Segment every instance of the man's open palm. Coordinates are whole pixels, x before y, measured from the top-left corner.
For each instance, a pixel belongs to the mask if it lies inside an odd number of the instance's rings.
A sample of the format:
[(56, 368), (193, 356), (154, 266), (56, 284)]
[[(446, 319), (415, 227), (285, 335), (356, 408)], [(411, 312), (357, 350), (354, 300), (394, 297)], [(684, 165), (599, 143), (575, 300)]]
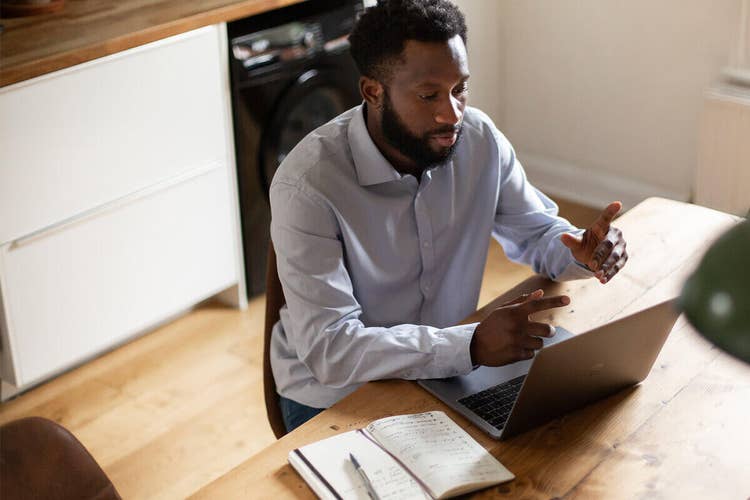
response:
[(613, 202), (606, 207), (591, 226), (580, 237), (567, 233), (562, 235), (561, 240), (564, 245), (570, 249), (573, 256), (577, 261), (585, 265), (594, 272), (601, 283), (607, 283), (624, 266), (628, 259), (626, 244), (621, 231), (617, 228), (611, 226), (611, 222), (622, 207), (621, 202)]

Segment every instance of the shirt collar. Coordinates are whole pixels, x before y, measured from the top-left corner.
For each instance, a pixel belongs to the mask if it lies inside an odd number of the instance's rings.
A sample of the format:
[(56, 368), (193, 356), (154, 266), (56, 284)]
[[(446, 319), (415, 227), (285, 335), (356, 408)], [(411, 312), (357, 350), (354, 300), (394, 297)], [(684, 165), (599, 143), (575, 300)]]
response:
[(348, 138), (357, 175), (359, 184), (365, 186), (383, 183), (401, 179), (402, 177), (382, 154), (373, 141), (367, 128), (364, 117), (364, 102), (355, 111), (348, 129)]

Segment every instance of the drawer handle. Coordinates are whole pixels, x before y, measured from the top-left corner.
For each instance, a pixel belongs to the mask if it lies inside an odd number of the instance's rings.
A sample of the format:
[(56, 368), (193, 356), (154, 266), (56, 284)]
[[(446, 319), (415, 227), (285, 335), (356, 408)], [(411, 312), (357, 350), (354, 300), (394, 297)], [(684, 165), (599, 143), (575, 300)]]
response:
[(212, 162), (211, 164), (193, 169), (177, 176), (171, 177), (144, 188), (140, 188), (122, 196), (71, 216), (39, 229), (12, 241), (8, 248), (12, 250), (65, 228), (91, 218), (146, 197), (151, 196), (174, 186), (207, 174), (219, 168), (222, 164), (218, 162)]

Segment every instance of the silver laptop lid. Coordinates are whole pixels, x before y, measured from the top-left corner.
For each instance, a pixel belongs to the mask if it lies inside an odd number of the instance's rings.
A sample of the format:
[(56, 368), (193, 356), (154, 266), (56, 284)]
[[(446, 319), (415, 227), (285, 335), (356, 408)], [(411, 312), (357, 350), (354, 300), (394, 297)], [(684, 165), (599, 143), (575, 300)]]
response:
[(640, 382), (647, 376), (679, 315), (676, 306), (676, 299), (672, 299), (578, 335), (539, 351), (533, 362), (509, 417), (501, 434), (501, 438), (506, 438), (537, 426), (559, 416)]

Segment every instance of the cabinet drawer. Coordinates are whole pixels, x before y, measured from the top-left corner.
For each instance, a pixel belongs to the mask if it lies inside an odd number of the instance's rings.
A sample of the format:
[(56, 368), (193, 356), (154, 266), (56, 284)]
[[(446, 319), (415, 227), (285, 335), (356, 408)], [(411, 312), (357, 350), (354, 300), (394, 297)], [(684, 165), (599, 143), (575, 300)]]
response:
[(221, 69), (220, 33), (217, 26), (210, 26), (0, 89), (0, 245), (163, 180), (212, 163), (228, 164), (226, 78)]
[(3, 348), (12, 360), (12, 367), (3, 366), (3, 378), (19, 386), (35, 382), (71, 366), (128, 338), (236, 283), (238, 275), (232, 229), (226, 168), (215, 168), (121, 206), (107, 210), (19, 244), (0, 247), (0, 276), (5, 313)]

